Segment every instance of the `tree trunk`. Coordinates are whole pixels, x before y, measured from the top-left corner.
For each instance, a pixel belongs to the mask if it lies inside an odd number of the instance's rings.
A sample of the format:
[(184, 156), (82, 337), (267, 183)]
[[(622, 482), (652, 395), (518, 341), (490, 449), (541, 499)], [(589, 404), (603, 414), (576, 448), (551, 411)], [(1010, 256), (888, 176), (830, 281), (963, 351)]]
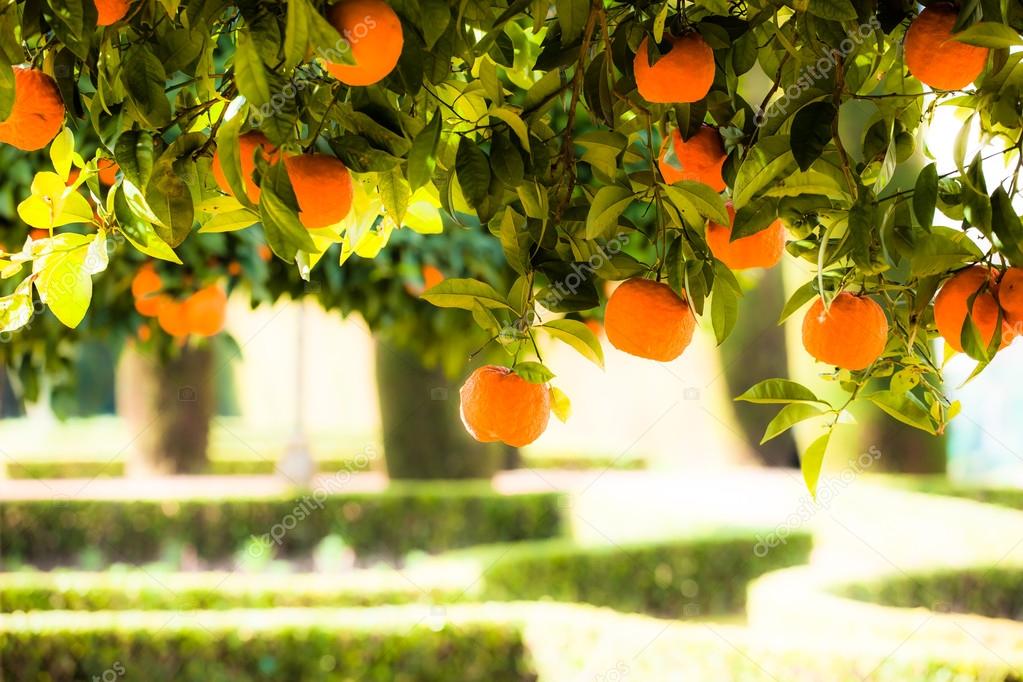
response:
[(387, 472), (392, 479), (432, 479), (489, 478), (509, 462), (518, 460), (503, 444), (481, 444), (470, 437), (462, 425), (459, 413), (458, 385), (448, 379), (441, 368), (426, 368), (415, 355), (378, 340), (376, 346), (376, 374)]
[(208, 463), (207, 451), (210, 423), (214, 411), (213, 356), (212, 347), (186, 348), (176, 357), (166, 360), (148, 357), (130, 346), (124, 349), (118, 370), (116, 399), (118, 412), (127, 422), (130, 435), (134, 437), (126, 467), (129, 476), (194, 473), (205, 471)]
[[(737, 396), (764, 379), (788, 376), (785, 329), (777, 324), (778, 314), (784, 306), (785, 298), (781, 268), (772, 268), (764, 273), (755, 286), (748, 289), (741, 300), (737, 323), (732, 333), (721, 348), (725, 379), (731, 396)], [(741, 402), (733, 402), (736, 419), (751, 446), (765, 465), (775, 467), (799, 467), (797, 446), (791, 433), (787, 432), (762, 445), (758, 445), (773, 414), (759, 405)]]

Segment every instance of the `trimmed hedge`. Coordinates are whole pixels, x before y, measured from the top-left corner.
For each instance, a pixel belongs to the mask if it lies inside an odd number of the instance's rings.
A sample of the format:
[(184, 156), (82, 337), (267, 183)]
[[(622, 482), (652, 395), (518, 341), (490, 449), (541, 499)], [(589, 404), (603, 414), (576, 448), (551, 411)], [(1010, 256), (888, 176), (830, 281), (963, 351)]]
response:
[(758, 541), (758, 532), (730, 529), (705, 535), (624, 545), (580, 546), (565, 540), (534, 542), (479, 550), (479, 560), (484, 567), (484, 596), (496, 600), (527, 600), (547, 598), (564, 602), (582, 602), (629, 612), (638, 612), (675, 618), (741, 612), (745, 604), (747, 584), (765, 572), (807, 562), (813, 540), (808, 533), (792, 533), (785, 544), (777, 546), (760, 559), (753, 551)]
[(265, 542), (284, 556), (307, 552), (329, 535), (340, 535), (360, 557), (400, 557), (414, 550), (433, 552), (474, 545), (556, 537), (562, 533), (562, 506), (559, 493), (499, 494), (486, 481), (394, 483), (382, 493), (298, 494), (292, 496), (177, 500), (53, 500), (7, 501), (0, 505), (0, 557), (30, 562), (51, 562), (71, 559), (82, 550), (98, 550), (108, 559), (138, 562), (153, 559), (167, 542), (192, 546), (202, 559), (225, 559), (257, 538), (275, 538)]
[(437, 622), (426, 607), (386, 608), (362, 610), (254, 610), (189, 612), (48, 612), (0, 616), (0, 667), (11, 680), (145, 679), (149, 682), (242, 682), (252, 680), (324, 680), (372, 682), (448, 682), (452, 680), (526, 682), (536, 680), (518, 626), (477, 619)]
[(925, 608), (937, 611), (974, 614), (992, 618), (1001, 618), (1023, 621), (1023, 567), (993, 566), (972, 566), (967, 568), (942, 568), (927, 572), (903, 573), (894, 574), (881, 579), (843, 584), (832, 589), (833, 593), (852, 599), (900, 608)]
[(892, 476), (878, 477), (883, 482), (893, 486), (918, 492), (964, 498), (1018, 510), (1023, 510), (1023, 488), (1004, 487), (991, 485), (958, 483), (945, 477), (933, 476)]
[[(125, 473), (125, 461), (121, 459), (82, 459), (29, 459), (5, 462), (7, 477), (13, 479), (92, 478), (124, 477)], [(211, 458), (203, 473), (213, 475), (269, 475), (275, 473), (277, 462), (272, 458), (244, 458)], [(370, 470), (372, 465), (368, 459), (356, 457), (333, 457), (314, 460), (318, 470), (326, 472), (337, 471), (361, 472)]]
[(253, 574), (220, 572), (166, 573), (130, 569), (104, 572), (62, 571), (45, 572), (31, 571), (0, 573), (0, 612), (44, 610), (102, 611), (141, 610), (218, 610), (240, 608), (335, 607), (358, 607), (415, 603), (447, 603), (467, 599), (478, 576), (478, 571), (429, 571), (409, 569), (401, 573), (388, 569), (357, 570), (339, 575), (321, 574)]

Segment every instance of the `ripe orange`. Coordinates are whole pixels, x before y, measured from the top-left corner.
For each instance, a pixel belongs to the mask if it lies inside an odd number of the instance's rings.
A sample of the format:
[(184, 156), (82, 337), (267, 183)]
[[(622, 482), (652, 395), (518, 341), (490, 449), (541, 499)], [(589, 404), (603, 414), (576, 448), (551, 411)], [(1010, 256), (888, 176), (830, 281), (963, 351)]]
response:
[[(969, 300), (975, 296), (970, 312), (970, 317), (986, 347), (994, 337), (999, 315), (999, 287), (995, 280), (998, 271), (980, 266), (973, 266), (957, 273), (943, 285), (934, 302), (934, 315), (936, 327), (946, 343), (959, 352), (964, 351), (961, 342)], [(1011, 324), (1003, 318), (1001, 347), (1007, 346), (1014, 336)]]
[(913, 20), (906, 34), (904, 45), (905, 63), (911, 74), (923, 83), (935, 89), (952, 90), (964, 88), (976, 79), (982, 72), (986, 64), (989, 50), (983, 47), (968, 45), (954, 39), (952, 31), (958, 16), (958, 10), (950, 3), (937, 3), (927, 7)]
[(351, 208), (353, 193), (351, 176), (345, 165), (334, 157), (322, 154), (303, 154), (285, 157), (285, 166), (300, 209), (299, 217), (303, 225), (308, 229), (314, 229), (336, 224), (346, 217)]
[(47, 239), (51, 236), (49, 230), (36, 228), (29, 231), (29, 237), (34, 241), (45, 239)]
[(849, 370), (861, 370), (871, 365), (884, 351), (888, 336), (888, 322), (882, 308), (872, 299), (842, 291), (832, 300), (829, 309), (825, 311), (823, 298), (818, 297), (808, 310), (803, 322), (802, 331), (803, 344), (808, 353), (819, 361)]
[(422, 265), (421, 273), (424, 281), (424, 290), (428, 290), (433, 287), (439, 284), (445, 280), (445, 275), (440, 269), (433, 265), (429, 264)]
[(149, 341), (152, 337), (152, 331), (148, 324), (143, 324), (138, 327), (137, 332), (137, 336), (140, 341), (144, 343)]
[(616, 289), (607, 302), (604, 323), (605, 332), (610, 343), (620, 350), (644, 358), (666, 362), (677, 358), (690, 343), (695, 329), (695, 318), (686, 300), (678, 295), (666, 284), (640, 278), (633, 278), (623, 283)]
[[(276, 159), (276, 149), (268, 139), (261, 133), (257, 131), (251, 131), (239, 136), (240, 163), (247, 196), (252, 203), (258, 203), (260, 195), (260, 189), (253, 179), (253, 175), (256, 168), (255, 159), (257, 152), (263, 155), (269, 163), (274, 163)], [(215, 151), (212, 163), (212, 172), (217, 185), (226, 194), (233, 195), (220, 161), (219, 153)]]
[(698, 32), (694, 31), (673, 39), (671, 48), (654, 65), (650, 66), (647, 49), (648, 38), (644, 38), (634, 58), (634, 73), (639, 94), (646, 100), (653, 103), (682, 103), (699, 101), (707, 95), (714, 81), (715, 67), (713, 51)]
[(1013, 316), (1023, 316), (1023, 268), (1011, 267), (1003, 275), (998, 286), (998, 296), (999, 302), (1006, 313)]
[(258, 256), (263, 262), (268, 262), (272, 259), (273, 255), (272, 251), (267, 244), (260, 244), (257, 251)]
[(168, 334), (175, 337), (184, 337), (188, 335), (191, 330), (189, 323), (187, 307), (185, 303), (165, 297), (165, 299), (160, 306), (157, 318), (159, 326)]
[(228, 274), (232, 276), (237, 276), (241, 275), (243, 271), (243, 267), (239, 261), (234, 260), (228, 263), (227, 270)]
[(31, 151), (43, 148), (58, 134), (64, 122), (65, 108), (56, 83), (53, 78), (39, 70), (21, 66), (13, 67), (15, 78), (15, 98), (10, 115), (0, 123), (0, 141), (25, 151)]
[(723, 142), (719, 133), (714, 127), (704, 125), (688, 140), (684, 141), (679, 131), (675, 129), (671, 136), (664, 141), (658, 163), (659, 168), (665, 182), (671, 184), (684, 180), (691, 180), (704, 183), (717, 192), (724, 191), (726, 184), (722, 176), (722, 167), (726, 159)]
[(784, 252), (785, 242), (785, 230), (780, 220), (776, 220), (768, 227), (757, 233), (731, 241), (732, 227), (736, 213), (730, 201), (727, 208), (731, 224), (727, 226), (708, 221), (706, 232), (707, 244), (714, 255), (732, 270), (740, 270), (754, 268), (769, 268), (779, 263)]
[(120, 170), (117, 163), (110, 159), (103, 159), (97, 164), (98, 174), (98, 178), (101, 184), (107, 186), (111, 186), (115, 184), (117, 180), (117, 174)]
[(530, 383), (507, 368), (493, 365), (486, 365), (475, 370), (460, 389), (460, 410), (462, 420), (468, 432), (479, 442), (490, 442), (501, 441), (510, 446), (521, 447), (532, 443), (545, 431), (550, 417), (550, 391), (545, 385)]
[(130, 7), (130, 0), (94, 0), (98, 13), (97, 26), (109, 26), (121, 20), (127, 13)]
[(598, 338), (604, 334), (604, 327), (602, 322), (598, 320), (594, 319), (587, 319), (584, 323)]
[(222, 331), (226, 320), (227, 302), (226, 292), (220, 286), (210, 285), (192, 294), (184, 303), (188, 329), (193, 333), (203, 336), (214, 336)]
[(131, 293), (137, 299), (158, 292), (162, 287), (162, 279), (156, 272), (154, 267), (150, 262), (139, 268), (131, 283)]
[[(385, 78), (396, 66), (403, 48), (403, 30), (398, 16), (384, 0), (342, 0), (329, 8), (327, 18), (344, 39), (338, 46), (320, 46), (327, 71), (340, 81), (351, 86), (366, 86), (375, 84)], [(355, 64), (349, 65), (330, 62), (331, 52), (351, 49)]]

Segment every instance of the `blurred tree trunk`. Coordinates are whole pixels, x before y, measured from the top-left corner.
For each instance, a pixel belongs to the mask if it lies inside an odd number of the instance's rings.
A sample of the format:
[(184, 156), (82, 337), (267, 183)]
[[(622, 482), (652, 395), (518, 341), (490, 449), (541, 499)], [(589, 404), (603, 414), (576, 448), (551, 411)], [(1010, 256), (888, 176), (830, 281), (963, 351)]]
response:
[[(777, 323), (779, 311), (784, 308), (785, 298), (781, 268), (776, 267), (765, 272), (755, 286), (748, 289), (740, 301), (737, 325), (721, 348), (724, 376), (731, 396), (737, 396), (764, 379), (788, 376), (785, 330)], [(732, 402), (736, 418), (748, 442), (765, 465), (775, 467), (798, 467), (799, 463), (796, 444), (791, 432), (787, 432), (762, 445), (758, 445), (773, 414), (762, 406), (743, 402)]]
[(868, 416), (856, 417), (861, 427), (861, 450), (867, 452), (873, 447), (881, 454), (877, 461), (879, 470), (902, 473), (943, 474), (947, 471), (947, 437), (937, 437), (900, 423), (879, 410), (873, 409)]
[(126, 468), (129, 475), (198, 473), (206, 469), (208, 462), (207, 452), (210, 424), (215, 404), (213, 380), (213, 350), (208, 344), (201, 348), (185, 348), (174, 358), (162, 360), (142, 354), (131, 346), (125, 347), (118, 370), (116, 399), (118, 412), (128, 423), (129, 434), (134, 437)]
[(498, 444), (483, 444), (476, 441), (464, 430), (459, 413), (458, 384), (449, 380), (441, 368), (426, 368), (414, 354), (377, 340), (376, 348), (376, 373), (386, 465), (389, 476), (394, 479), (432, 479), (489, 478), (500, 469), (518, 462), (517, 449)]

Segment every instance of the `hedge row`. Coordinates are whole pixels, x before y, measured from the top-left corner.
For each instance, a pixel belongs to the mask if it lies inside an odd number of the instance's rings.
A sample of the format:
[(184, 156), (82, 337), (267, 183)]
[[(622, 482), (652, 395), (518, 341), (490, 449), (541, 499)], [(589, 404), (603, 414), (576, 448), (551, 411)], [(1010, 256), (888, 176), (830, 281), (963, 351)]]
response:
[(983, 567), (975, 566), (964, 568), (944, 568), (923, 572), (893, 574), (883, 579), (849, 583), (836, 586), (832, 591), (847, 598), (901, 608), (925, 608), (937, 611), (974, 614), (994, 618), (1004, 618), (1023, 621), (1023, 566), (999, 566)]
[[(9, 479), (97, 478), (123, 477), (125, 473), (125, 461), (121, 459), (46, 459), (6, 461), (6, 474)], [(272, 458), (260, 459), (254, 458), (212, 458), (203, 473), (213, 475), (267, 475), (275, 473), (277, 462)], [(370, 470), (372, 463), (366, 458), (334, 458), (316, 459), (317, 470), (325, 472), (342, 471), (356, 472)]]
[(787, 632), (760, 633), (734, 626), (674, 623), (642, 616), (630, 616), (584, 605), (516, 604), (485, 605), (380, 607), (367, 609), (287, 609), (181, 613), (163, 612), (49, 612), (0, 616), (0, 666), (14, 680), (130, 679), (144, 678), (152, 682), (250, 682), (276, 680), (306, 680), (378, 682), (505, 682), (587, 680), (739, 680), (743, 682), (862, 682), (1018, 682), (1018, 657), (971, 656), (945, 644), (875, 640), (852, 631), (841, 637), (794, 636)]
[(100, 680), (144, 679), (150, 682), (238, 682), (262, 680), (324, 680), (372, 682), (448, 682), (452, 680), (525, 682), (537, 679), (528, 661), (519, 627), (479, 619), (456, 622), (437, 621), (426, 607), (399, 609), (340, 610), (286, 609), (180, 613), (160, 611), (140, 612), (48, 612), (0, 616), (0, 668), (10, 680)]
[(262, 542), (268, 550), (285, 556), (308, 552), (329, 535), (340, 535), (360, 557), (400, 557), (414, 550), (433, 552), (481, 544), (557, 537), (562, 531), (562, 506), (558, 493), (499, 494), (487, 482), (394, 483), (384, 492), (326, 494), (318, 492), (289, 496), (158, 501), (62, 500), (5, 501), (0, 507), (0, 558), (30, 562), (56, 562), (70, 560), (85, 549), (98, 550), (110, 560), (151, 561), (167, 543), (189, 545), (204, 559), (223, 559), (254, 542)]
[(813, 541), (808, 533), (792, 533), (787, 540), (761, 557), (756, 550), (760, 533), (731, 529), (699, 536), (623, 545), (581, 546), (565, 540), (542, 541), (475, 550), (484, 569), (484, 596), (497, 600), (530, 600), (547, 598), (563, 602), (582, 602), (628, 612), (638, 612), (675, 618), (741, 612), (744, 606), (748, 582), (765, 572), (807, 562)]
[(447, 603), (470, 598), (479, 573), (474, 570), (464, 571), (407, 569), (401, 572), (391, 569), (357, 570), (340, 575), (320, 574), (254, 574), (220, 572), (167, 573), (131, 569), (104, 572), (60, 571), (47, 572), (27, 571), (0, 573), (0, 612), (44, 610), (100, 611), (153, 610), (217, 610), (241, 608), (336, 607), (359, 607), (415, 603)]
[[(123, 477), (125, 473), (125, 463), (123, 459), (84, 458), (66, 459), (45, 459), (6, 460), (6, 476), (11, 479), (98, 478)], [(523, 453), (523, 467), (541, 469), (587, 470), (594, 469), (638, 470), (647, 468), (647, 462), (642, 458), (541, 453)], [(267, 475), (275, 473), (277, 464), (272, 457), (261, 459), (253, 457), (213, 457), (203, 473), (214, 475)], [(361, 457), (334, 457), (316, 459), (318, 470), (323, 472), (344, 471), (355, 472), (371, 470), (373, 464), (369, 459)]]

